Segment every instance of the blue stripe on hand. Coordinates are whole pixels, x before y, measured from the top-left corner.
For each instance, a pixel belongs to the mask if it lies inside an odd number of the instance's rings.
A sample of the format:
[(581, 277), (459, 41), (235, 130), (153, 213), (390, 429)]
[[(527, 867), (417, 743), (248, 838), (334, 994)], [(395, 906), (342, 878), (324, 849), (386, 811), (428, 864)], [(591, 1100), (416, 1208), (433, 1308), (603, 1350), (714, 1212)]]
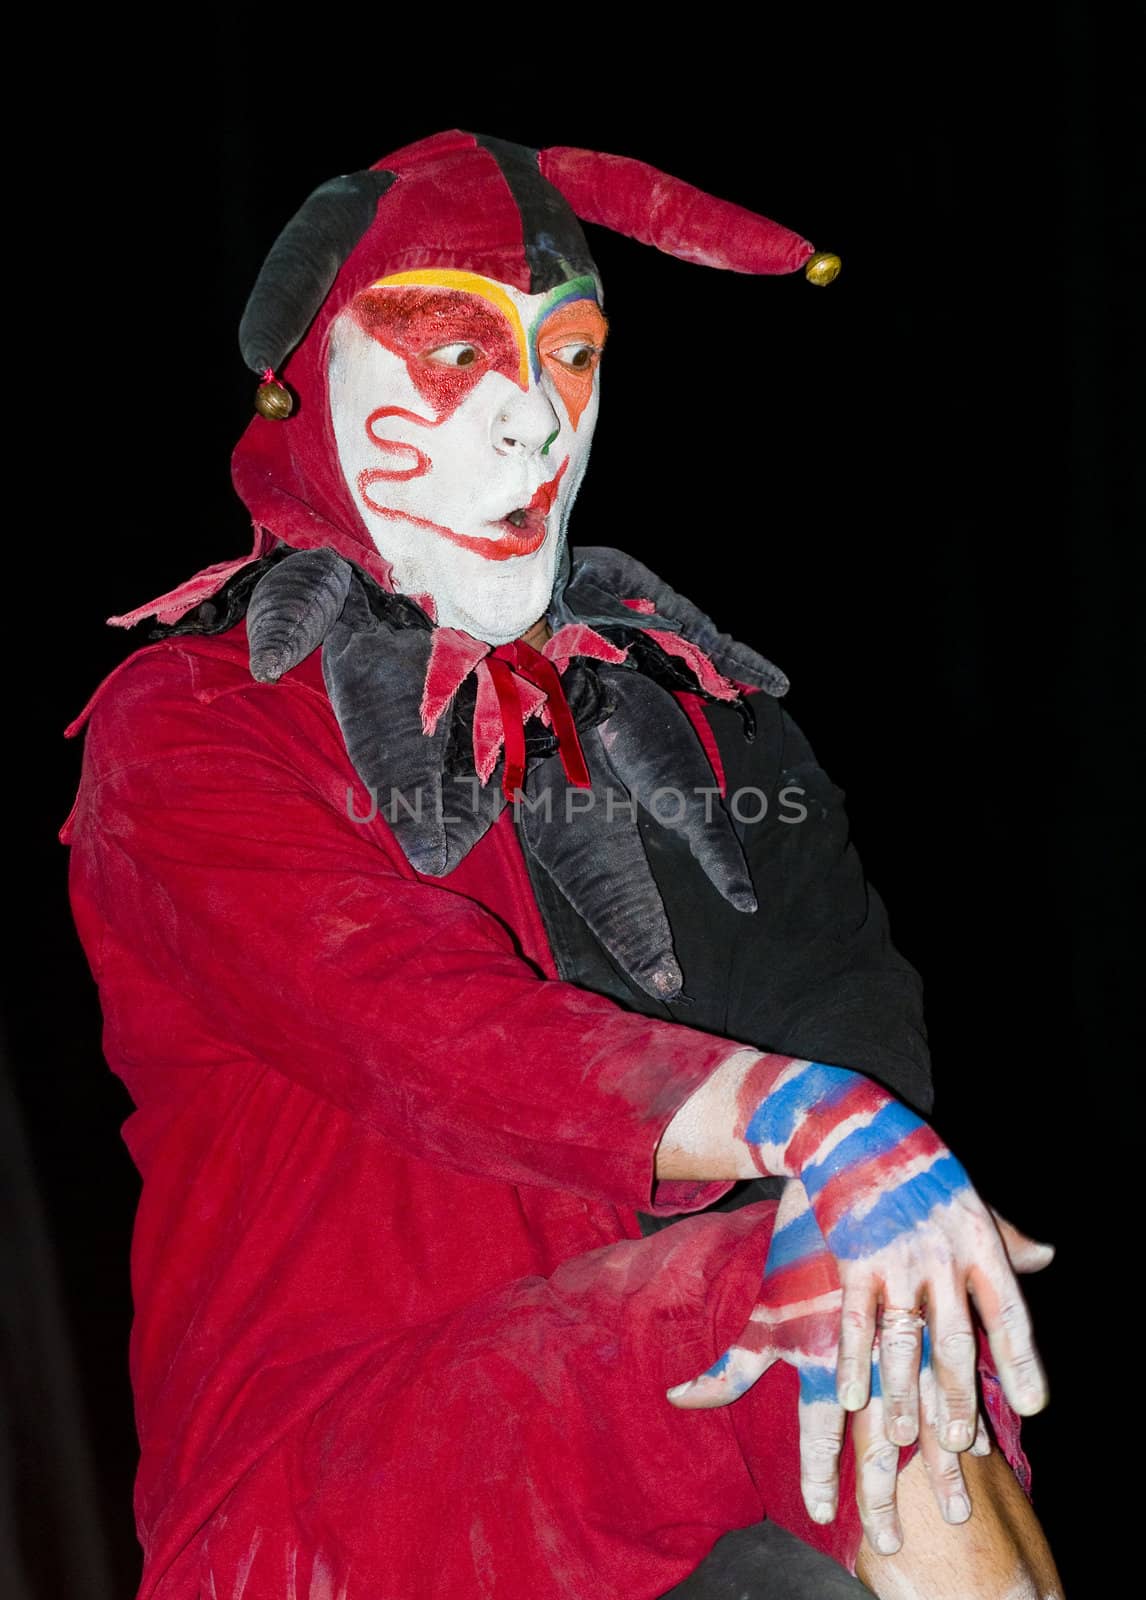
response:
[(920, 1119), (905, 1106), (895, 1100), (882, 1107), (867, 1125), (858, 1128), (836, 1145), (822, 1162), (810, 1165), (800, 1174), (810, 1199), (818, 1194), (829, 1180), (849, 1168), (891, 1152), (905, 1139), (923, 1125)]
[(937, 1206), (948, 1203), (956, 1192), (970, 1185), (968, 1176), (956, 1158), (949, 1154), (940, 1158), (927, 1170), (918, 1174), (882, 1196), (862, 1218), (857, 1219), (850, 1213), (845, 1214), (827, 1236), (827, 1242), (833, 1254), (842, 1259), (861, 1259), (877, 1251), (925, 1220)]
[(799, 1396), (801, 1404), (810, 1404), (821, 1401), (835, 1402), (837, 1398), (836, 1370), (834, 1366), (800, 1365), (799, 1370)]
[(716, 1378), (721, 1376), (727, 1368), (731, 1359), (731, 1349), (729, 1349), (702, 1375), (706, 1377)]
[(765, 1268), (765, 1275), (789, 1266), (802, 1259), (822, 1252), (825, 1246), (818, 1224), (813, 1213), (809, 1210), (773, 1233)]
[(745, 1131), (745, 1138), (751, 1143), (785, 1147), (801, 1115), (814, 1105), (818, 1110), (828, 1107), (846, 1094), (858, 1080), (859, 1075), (846, 1069), (832, 1067), (812, 1062), (803, 1071), (780, 1088), (769, 1094), (753, 1114)]

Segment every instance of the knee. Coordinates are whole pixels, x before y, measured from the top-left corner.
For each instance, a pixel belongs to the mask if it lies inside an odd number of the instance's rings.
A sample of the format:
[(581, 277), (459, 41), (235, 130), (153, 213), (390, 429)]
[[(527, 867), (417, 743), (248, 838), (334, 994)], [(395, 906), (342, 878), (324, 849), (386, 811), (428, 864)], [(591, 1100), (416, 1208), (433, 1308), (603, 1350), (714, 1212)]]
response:
[(962, 1464), (973, 1506), (971, 1522), (956, 1526), (944, 1523), (932, 1497), (920, 1457), (916, 1457), (899, 1477), (898, 1498), (904, 1543), (897, 1555), (881, 1558), (864, 1546), (857, 1572), (881, 1600), (1035, 1600), (1062, 1600), (1062, 1588), (1046, 1539), (1030, 1505), (1002, 1456), (995, 1453), (984, 1459), (963, 1456)]
[(965, 1463), (966, 1476), (973, 1485), (973, 1496), (987, 1523), (988, 1546), (994, 1558), (988, 1564), (1006, 1576), (999, 1592), (1008, 1600), (1063, 1600), (1063, 1590), (1045, 1534), (1026, 1495), (1001, 1455), (996, 1451), (990, 1457)]
[[(1039, 1528), (1037, 1539), (1021, 1542), (1016, 1540), (1013, 1545), (1013, 1564), (1011, 1572), (1001, 1591), (1006, 1600), (1063, 1600), (1063, 1590), (1046, 1543)], [(1006, 1568), (1004, 1561), (999, 1563), (999, 1568)]]

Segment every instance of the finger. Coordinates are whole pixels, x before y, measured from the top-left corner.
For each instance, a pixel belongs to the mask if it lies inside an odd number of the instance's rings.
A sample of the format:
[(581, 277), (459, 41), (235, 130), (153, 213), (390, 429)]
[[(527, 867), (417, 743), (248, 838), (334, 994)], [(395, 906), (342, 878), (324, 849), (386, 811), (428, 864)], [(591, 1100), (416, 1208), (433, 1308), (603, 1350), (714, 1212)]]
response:
[(729, 1404), (749, 1389), (776, 1358), (771, 1351), (757, 1352), (733, 1345), (704, 1374), (666, 1390), (666, 1398), (680, 1409), (709, 1409)]
[(953, 1275), (932, 1284), (929, 1294), (930, 1323), (928, 1345), (937, 1414), (935, 1420), (939, 1443), (946, 1452), (960, 1452), (971, 1447), (975, 1437), (977, 1414), (976, 1381), (978, 1342), (971, 1320), (965, 1294), (960, 1289)]
[(959, 1455), (943, 1447), (936, 1425), (940, 1411), (940, 1393), (934, 1370), (928, 1365), (921, 1373), (920, 1382), (922, 1421), (920, 1433), (920, 1450), (932, 1489), (944, 1520), (951, 1524), (957, 1525), (967, 1521), (971, 1513), (971, 1504), (962, 1473)]
[(838, 1507), (839, 1460), (842, 1446), (846, 1414), (833, 1397), (805, 1399), (806, 1387), (802, 1377), (799, 1412), (801, 1488), (806, 1509), (813, 1522), (824, 1524), (833, 1520)]
[(870, 1391), (873, 1347), (876, 1331), (877, 1286), (870, 1274), (866, 1273), (854, 1282), (845, 1283), (840, 1314), (840, 1332), (837, 1365), (837, 1394), (841, 1405), (848, 1411), (857, 1412), (867, 1404)]
[(1000, 1215), (994, 1208), (989, 1208), (997, 1226), (1012, 1269), (1016, 1272), (1027, 1274), (1041, 1271), (1054, 1259), (1055, 1251), (1053, 1246), (1033, 1240)]
[(991, 1451), (991, 1445), (989, 1435), (981, 1415), (977, 1419), (976, 1435), (970, 1453), (978, 1457), (983, 1457), (989, 1455)]
[(907, 1445), (915, 1442), (919, 1429), (919, 1392), (918, 1387), (924, 1325), (923, 1317), (911, 1307), (910, 1300), (883, 1305), (879, 1318), (879, 1362), (885, 1426), (888, 1438), (897, 1445)]
[(866, 1407), (852, 1417), (852, 1438), (856, 1461), (856, 1501), (865, 1534), (871, 1548), (881, 1554), (893, 1554), (902, 1546), (902, 1532), (896, 1506), (896, 1488), (899, 1454), (898, 1448), (888, 1440), (884, 1431), (882, 1402), (874, 1397)]
[(934, 1430), (925, 1423), (921, 1429), (919, 1446), (932, 1490), (944, 1520), (950, 1524), (957, 1525), (966, 1522), (971, 1514), (970, 1498), (964, 1482), (959, 1455), (943, 1449)]
[(993, 1272), (987, 1266), (975, 1266), (969, 1273), (970, 1288), (988, 1338), (1003, 1389), (1012, 1406), (1022, 1416), (1034, 1415), (1047, 1404), (1048, 1392), (1045, 1374), (1034, 1343), (1029, 1315), (1018, 1284), (1010, 1270), (1000, 1259)]

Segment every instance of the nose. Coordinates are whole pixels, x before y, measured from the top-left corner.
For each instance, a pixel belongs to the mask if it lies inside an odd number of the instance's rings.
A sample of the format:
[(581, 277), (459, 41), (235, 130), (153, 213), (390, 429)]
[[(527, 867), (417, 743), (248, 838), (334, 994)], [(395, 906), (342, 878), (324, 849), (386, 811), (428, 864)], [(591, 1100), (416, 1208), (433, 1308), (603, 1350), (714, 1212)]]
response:
[(492, 444), (497, 453), (504, 455), (519, 455), (527, 457), (537, 454), (560, 429), (560, 420), (552, 404), (538, 383), (531, 383), (527, 390), (514, 389), (512, 394), (501, 401), (495, 413), (492, 428)]

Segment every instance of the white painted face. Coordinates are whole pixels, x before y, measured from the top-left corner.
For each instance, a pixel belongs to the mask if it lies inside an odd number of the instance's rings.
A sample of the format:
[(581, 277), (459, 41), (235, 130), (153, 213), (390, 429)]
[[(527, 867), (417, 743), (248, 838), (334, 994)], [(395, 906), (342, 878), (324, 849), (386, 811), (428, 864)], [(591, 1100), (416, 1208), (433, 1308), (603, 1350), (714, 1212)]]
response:
[(426, 270), (388, 277), (359, 294), (332, 324), (329, 376), (330, 408), (340, 465), (351, 496), (379, 552), (392, 566), (397, 591), (432, 596), (439, 622), (497, 646), (520, 637), (547, 611), (569, 512), (587, 462), (598, 406), (597, 365), (606, 330), (591, 278), (582, 278), (536, 296), (464, 271)]

